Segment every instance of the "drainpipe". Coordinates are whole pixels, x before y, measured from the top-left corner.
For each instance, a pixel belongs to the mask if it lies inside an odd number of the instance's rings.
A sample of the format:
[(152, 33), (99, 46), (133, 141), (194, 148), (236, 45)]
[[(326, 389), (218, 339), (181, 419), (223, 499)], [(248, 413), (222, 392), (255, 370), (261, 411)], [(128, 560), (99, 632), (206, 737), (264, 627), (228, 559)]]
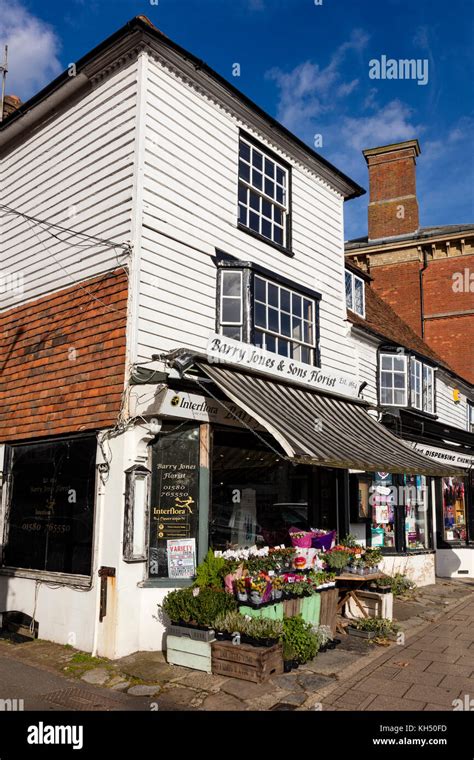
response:
[(424, 302), (423, 279), (423, 272), (427, 269), (428, 265), (426, 250), (422, 247), (420, 247), (423, 259), (423, 265), (419, 271), (420, 297), (420, 308), (421, 330), (421, 336), (424, 340), (424, 335), (425, 331), (424, 326)]

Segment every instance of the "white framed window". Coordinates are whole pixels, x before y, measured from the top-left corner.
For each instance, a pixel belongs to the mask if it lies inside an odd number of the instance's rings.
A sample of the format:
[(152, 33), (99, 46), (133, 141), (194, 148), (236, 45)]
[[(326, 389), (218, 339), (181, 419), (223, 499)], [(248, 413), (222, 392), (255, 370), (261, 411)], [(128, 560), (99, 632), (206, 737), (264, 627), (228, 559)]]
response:
[(423, 363), (423, 410), (430, 413), (434, 413), (434, 368)]
[(408, 385), (407, 378), (407, 363), (408, 357), (404, 355), (389, 353), (380, 355), (380, 404), (390, 406), (406, 406)]
[(314, 364), (316, 342), (316, 300), (271, 281), (259, 275), (254, 275), (254, 344), (267, 350), (309, 364)]
[(252, 142), (241, 135), (239, 145), (239, 176), (238, 199), (238, 218), (239, 224), (280, 246), (288, 249), (289, 187), (289, 169)]
[(348, 270), (345, 270), (345, 281), (346, 307), (365, 319), (365, 285), (364, 280)]
[(415, 408), (421, 410), (423, 406), (422, 377), (422, 363), (416, 358), (412, 357), (411, 360), (410, 374), (411, 388), (411, 405)]
[(466, 405), (466, 423), (467, 423), (466, 427), (469, 432), (474, 433), (474, 402), (467, 400)]
[(222, 270), (221, 275), (220, 300), (220, 323), (221, 333), (226, 337), (241, 341), (243, 337), (243, 274), (241, 270)]

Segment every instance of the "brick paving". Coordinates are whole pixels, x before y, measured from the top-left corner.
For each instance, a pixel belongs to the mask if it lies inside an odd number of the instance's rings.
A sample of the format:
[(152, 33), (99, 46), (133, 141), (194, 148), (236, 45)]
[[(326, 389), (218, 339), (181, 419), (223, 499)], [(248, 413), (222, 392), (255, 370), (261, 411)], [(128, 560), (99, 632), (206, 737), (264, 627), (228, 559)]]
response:
[(474, 593), (469, 600), (444, 616), (439, 623), (435, 623), (423, 632), (410, 638), (406, 645), (392, 648), (349, 679), (341, 679), (337, 687), (322, 699), (323, 710), (336, 711), (354, 711), (402, 710), (425, 711), (429, 710), (448, 711), (453, 710), (453, 700), (469, 695), (474, 698)]

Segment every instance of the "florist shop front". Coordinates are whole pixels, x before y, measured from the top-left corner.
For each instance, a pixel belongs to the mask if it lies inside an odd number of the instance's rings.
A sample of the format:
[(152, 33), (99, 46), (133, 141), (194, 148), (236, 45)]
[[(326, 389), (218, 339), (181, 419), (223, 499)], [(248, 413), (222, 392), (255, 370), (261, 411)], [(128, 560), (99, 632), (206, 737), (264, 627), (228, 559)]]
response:
[[(184, 362), (181, 352), (179, 365), (186, 368), (178, 374), (173, 356), (169, 358), (170, 373), (166, 383), (140, 388), (140, 396), (151, 399), (134, 411), (160, 429), (149, 445), (148, 572), (142, 588), (162, 589), (161, 600), (169, 590), (190, 587), (196, 577), (196, 567), (205, 560), (208, 551), (238, 561), (226, 552), (250, 550), (272, 553), (274, 549), (291, 549), (299, 534), (308, 543), (290, 566), (292, 572), (319, 572), (332, 566), (318, 556), (352, 532), (354, 510), (359, 510), (358, 493), (354, 491), (351, 471), (388, 473), (392, 476), (423, 478), (458, 473), (454, 468), (432, 461), (407, 446), (369, 415), (368, 405), (353, 394), (334, 393), (243, 367), (211, 363), (200, 357), (190, 357)], [(387, 546), (375, 541), (367, 548), (378, 553), (381, 568)]]

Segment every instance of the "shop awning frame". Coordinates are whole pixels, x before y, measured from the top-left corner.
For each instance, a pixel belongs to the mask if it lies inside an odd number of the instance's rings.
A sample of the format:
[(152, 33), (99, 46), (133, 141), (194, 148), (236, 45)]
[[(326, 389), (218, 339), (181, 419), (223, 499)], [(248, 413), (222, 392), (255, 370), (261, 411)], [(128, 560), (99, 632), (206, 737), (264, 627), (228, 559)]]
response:
[(300, 386), (278, 381), (223, 365), (215, 365), (197, 361), (197, 367), (230, 399), (262, 425), (279, 443), (288, 457), (296, 462), (320, 466), (369, 471), (414, 474), (430, 476), (451, 476), (462, 475), (462, 471), (455, 467), (436, 462), (415, 451), (382, 425), (359, 403), (309, 390)]

